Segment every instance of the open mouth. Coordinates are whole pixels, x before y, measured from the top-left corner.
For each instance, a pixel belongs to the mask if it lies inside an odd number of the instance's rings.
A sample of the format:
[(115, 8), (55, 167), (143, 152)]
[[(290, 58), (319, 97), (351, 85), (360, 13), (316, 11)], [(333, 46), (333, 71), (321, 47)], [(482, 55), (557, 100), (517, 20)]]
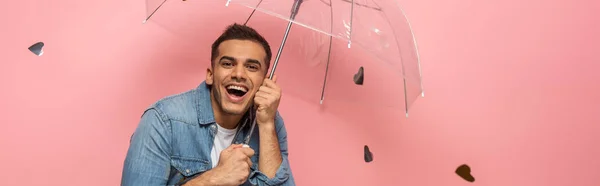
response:
[(226, 87), (227, 93), (231, 96), (239, 98), (243, 97), (247, 92), (249, 90), (246, 87), (234, 85), (230, 85)]

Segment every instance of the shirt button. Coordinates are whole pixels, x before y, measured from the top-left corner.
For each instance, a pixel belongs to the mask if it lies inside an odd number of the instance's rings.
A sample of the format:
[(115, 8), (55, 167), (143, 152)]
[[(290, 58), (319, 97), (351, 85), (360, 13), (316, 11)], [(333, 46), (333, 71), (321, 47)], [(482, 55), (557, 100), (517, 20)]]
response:
[(190, 173), (190, 170), (188, 169), (186, 169), (186, 173)]

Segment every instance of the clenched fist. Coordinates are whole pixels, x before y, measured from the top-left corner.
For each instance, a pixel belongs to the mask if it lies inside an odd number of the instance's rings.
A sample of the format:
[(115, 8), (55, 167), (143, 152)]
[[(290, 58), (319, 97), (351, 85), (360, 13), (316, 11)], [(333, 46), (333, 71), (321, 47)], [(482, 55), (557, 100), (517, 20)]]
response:
[(194, 180), (191, 180), (188, 185), (194, 186), (197, 185), (208, 185), (231, 186), (238, 186), (244, 183), (248, 178), (252, 164), (251, 157), (255, 154), (254, 150), (248, 147), (243, 147), (242, 144), (234, 144), (221, 151), (219, 161), (216, 167), (198, 177)]

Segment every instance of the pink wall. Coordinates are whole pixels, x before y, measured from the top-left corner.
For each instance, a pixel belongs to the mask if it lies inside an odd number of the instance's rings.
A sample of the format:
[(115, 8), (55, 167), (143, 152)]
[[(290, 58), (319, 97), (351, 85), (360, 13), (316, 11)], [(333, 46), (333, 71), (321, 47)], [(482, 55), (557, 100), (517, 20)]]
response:
[[(591, 186), (600, 184), (600, 136), (600, 115), (600, 80), (598, 51), (600, 40), (600, 3), (591, 0), (567, 1), (517, 0), (481, 1), (401, 0), (413, 25), (420, 49), (426, 97), (416, 101), (409, 119), (403, 118), (402, 114), (383, 112), (372, 117), (340, 117), (354, 115), (361, 110), (329, 108), (327, 113), (319, 113), (315, 106), (288, 96), (280, 106), (288, 126), (292, 166), (299, 185), (377, 185), (450, 186), (471, 185), (494, 186), (565, 186), (570, 185)], [(129, 138), (144, 108), (161, 97), (192, 88), (202, 81), (208, 46), (197, 46), (194, 51), (181, 49), (189, 46), (154, 24), (140, 25), (145, 13), (143, 1), (9, 1), (0, 12), (1, 18), (0, 51), (2, 58), (0, 65), (0, 149), (0, 179), (3, 185), (118, 185)], [(453, 173), (455, 168), (464, 163), (470, 164), (477, 179), (473, 184), (462, 180)], [(45, 54), (40, 57), (32, 55), (25, 48), (38, 41), (46, 42)], [(376, 155), (373, 163), (362, 162), (362, 147), (366, 143)], [(292, 107), (302, 107), (305, 113), (292, 112)], [(396, 114), (396, 121), (386, 114)]]

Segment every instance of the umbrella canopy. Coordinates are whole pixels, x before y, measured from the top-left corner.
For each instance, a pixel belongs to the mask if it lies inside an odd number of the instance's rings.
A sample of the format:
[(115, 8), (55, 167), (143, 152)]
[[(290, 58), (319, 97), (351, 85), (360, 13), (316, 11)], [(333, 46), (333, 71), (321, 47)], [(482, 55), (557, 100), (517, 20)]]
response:
[[(233, 16), (228, 16), (231, 20), (221, 18), (217, 21), (232, 23), (236, 22), (246, 24), (258, 30), (269, 40), (274, 51), (283, 50), (280, 57), (275, 57), (274, 66), (278, 65), (279, 82), (286, 94), (293, 94), (315, 103), (351, 102), (356, 106), (378, 108), (385, 107), (402, 110), (406, 113), (416, 98), (423, 95), (418, 54), (414, 38), (408, 22), (399, 6), (392, 0), (371, 1), (367, 0), (220, 0), (193, 2), (189, 1), (155, 0), (147, 0), (147, 21), (156, 22), (177, 34), (188, 32), (198, 34), (207, 34), (201, 30), (212, 25), (205, 24), (201, 26), (195, 25), (194, 29), (183, 27), (174, 20), (160, 19), (161, 14), (167, 14), (170, 6), (187, 6), (191, 11), (180, 19), (198, 20), (216, 18), (210, 15), (202, 15), (203, 10), (227, 7)], [(290, 30), (286, 29), (288, 21), (294, 25)], [(210, 43), (197, 43), (200, 46), (210, 46)], [(247, 11), (240, 11), (244, 6)], [(363, 95), (379, 95), (368, 97)]]

